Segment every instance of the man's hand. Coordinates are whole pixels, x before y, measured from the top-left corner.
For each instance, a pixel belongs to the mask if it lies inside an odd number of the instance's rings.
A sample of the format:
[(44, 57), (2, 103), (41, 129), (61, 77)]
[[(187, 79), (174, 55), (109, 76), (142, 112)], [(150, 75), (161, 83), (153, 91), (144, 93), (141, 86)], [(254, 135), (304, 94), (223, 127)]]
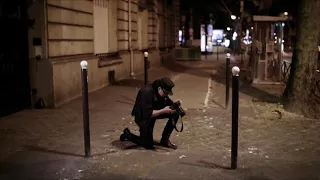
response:
[(177, 103), (182, 104), (182, 101), (179, 99), (174, 102)]
[(173, 110), (169, 107), (171, 106), (165, 106), (167, 107), (163, 108), (163, 113), (168, 114), (172, 114), (176, 112), (176, 110)]

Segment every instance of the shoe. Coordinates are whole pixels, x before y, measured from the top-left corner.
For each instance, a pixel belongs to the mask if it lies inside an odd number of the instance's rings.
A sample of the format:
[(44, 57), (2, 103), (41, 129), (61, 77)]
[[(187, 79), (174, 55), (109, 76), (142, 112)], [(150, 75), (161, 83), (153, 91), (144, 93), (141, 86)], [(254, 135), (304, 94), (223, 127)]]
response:
[(160, 142), (160, 146), (161, 145), (165, 147), (173, 149), (177, 149), (177, 146), (175, 144), (171, 143), (172, 142), (168, 139), (166, 139), (162, 138)]
[(127, 128), (126, 127), (123, 131), (123, 134), (121, 134), (120, 139), (120, 141), (123, 141), (128, 140), (131, 133), (129, 129)]

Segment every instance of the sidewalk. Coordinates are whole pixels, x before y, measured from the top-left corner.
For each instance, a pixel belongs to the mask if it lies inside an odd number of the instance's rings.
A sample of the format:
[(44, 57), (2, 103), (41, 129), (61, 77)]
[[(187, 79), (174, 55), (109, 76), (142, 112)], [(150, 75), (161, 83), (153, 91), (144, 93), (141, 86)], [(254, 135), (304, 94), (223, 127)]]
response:
[[(188, 115), (184, 119), (185, 131), (181, 133), (173, 132), (172, 141), (178, 145), (178, 149), (174, 151), (168, 151), (161, 149), (150, 151), (135, 147), (129, 148), (132, 144), (118, 142), (119, 136), (124, 128), (128, 126), (134, 133), (138, 131), (130, 115), (131, 109), (138, 90), (137, 86), (142, 84), (142, 74), (134, 80), (128, 79), (90, 94), (89, 98), (92, 158), (83, 158), (82, 106), (80, 98), (56, 109), (31, 110), (18, 113), (0, 120), (0, 138), (2, 146), (0, 152), (0, 179), (124, 179), (173, 179), (177, 180), (202, 179), (319, 179), (320, 152), (319, 121), (309, 120), (283, 112), (280, 120), (277, 114), (271, 113), (274, 109), (278, 109), (277, 105), (257, 102), (253, 102), (249, 91), (242, 86), (241, 90), (245, 93), (240, 93), (239, 130), (239, 149), (238, 170), (227, 170), (230, 163), (231, 112), (224, 109), (225, 88), (222, 82), (210, 78), (213, 72), (217, 72), (222, 62), (207, 61), (185, 62), (163, 67), (150, 71), (150, 80), (166, 75), (171, 77), (176, 83), (173, 99), (181, 99)], [(155, 140), (159, 140), (165, 121), (158, 121), (155, 128)]]
[[(60, 178), (60, 170), (64, 168), (63, 172), (68, 172), (84, 168), (90, 165), (80, 157), (83, 153), (82, 110), (81, 98), (80, 98), (56, 109), (28, 110), (0, 119), (0, 138), (2, 146), (0, 153), (0, 179), (5, 178), (7, 174), (23, 177), (36, 175), (40, 178), (42, 174), (54, 179)], [(123, 80), (119, 84), (107, 87), (96, 92), (89, 94), (91, 130), (91, 136), (92, 154), (97, 157), (99, 153), (106, 154), (113, 152), (115, 148), (110, 142), (117, 140), (125, 126), (130, 125), (132, 130), (136, 129), (130, 116), (131, 109), (139, 86), (143, 85), (143, 73), (134, 80)], [(187, 86), (193, 85), (188, 78), (182, 76), (186, 68), (183, 66), (175, 66), (176, 73), (172, 71), (173, 65), (169, 69), (163, 67), (149, 71), (149, 79), (152, 80), (164, 76), (171, 76), (173, 80), (177, 83), (177, 88), (175, 88), (175, 96), (179, 96), (183, 101), (188, 98), (180, 97), (184, 90), (180, 88), (183, 81), (187, 81)], [(194, 68), (202, 64), (190, 62), (185, 64), (189, 64)], [(188, 103), (187, 99), (184, 103), (186, 108), (192, 107), (193, 103)], [(202, 93), (204, 97), (208, 87), (205, 83), (205, 89)], [(197, 75), (209, 77), (209, 73), (203, 75), (203, 73)], [(69, 173), (66, 177), (71, 178), (74, 173)], [(203, 103), (202, 96), (198, 102), (199, 104)], [(16, 171), (22, 172), (16, 175)], [(196, 82), (199, 79), (192, 79)], [(207, 83), (207, 78), (204, 82)]]

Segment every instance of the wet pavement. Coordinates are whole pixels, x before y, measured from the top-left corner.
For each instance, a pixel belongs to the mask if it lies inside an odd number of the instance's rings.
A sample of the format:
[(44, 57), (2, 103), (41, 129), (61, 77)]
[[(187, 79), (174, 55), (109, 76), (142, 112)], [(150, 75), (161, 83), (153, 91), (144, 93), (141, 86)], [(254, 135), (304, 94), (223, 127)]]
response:
[[(150, 80), (166, 75), (171, 77), (176, 83), (173, 99), (181, 99), (188, 115), (183, 119), (185, 128), (182, 133), (173, 132), (171, 140), (178, 145), (178, 150), (170, 150), (159, 147), (154, 151), (146, 150), (136, 146), (129, 142), (119, 142), (119, 136), (125, 127), (129, 127), (134, 133), (138, 130), (130, 115), (136, 94), (142, 84), (142, 75), (133, 80), (129, 78), (90, 94), (89, 98), (91, 141), (92, 157), (84, 158), (83, 142), (82, 109), (81, 99), (77, 99), (56, 109), (26, 110), (0, 119), (0, 179), (139, 179), (155, 179), (159, 180), (170, 179), (180, 180), (193, 179), (255, 179), (259, 180), (292, 179), (320, 179), (320, 143), (319, 120), (308, 119), (284, 112), (276, 101), (277, 97), (260, 89), (253, 89), (241, 83), (239, 119), (239, 142), (238, 169), (230, 171), (231, 127), (231, 108), (225, 110), (225, 87), (223, 83), (223, 78), (218, 78), (224, 73), (219, 70), (224, 61), (199, 61), (195, 62), (181, 62), (174, 65), (167, 65), (150, 71)], [(159, 141), (166, 121), (160, 121), (156, 122), (154, 138)], [(258, 101), (265, 96), (274, 98), (274, 103), (267, 103)]]

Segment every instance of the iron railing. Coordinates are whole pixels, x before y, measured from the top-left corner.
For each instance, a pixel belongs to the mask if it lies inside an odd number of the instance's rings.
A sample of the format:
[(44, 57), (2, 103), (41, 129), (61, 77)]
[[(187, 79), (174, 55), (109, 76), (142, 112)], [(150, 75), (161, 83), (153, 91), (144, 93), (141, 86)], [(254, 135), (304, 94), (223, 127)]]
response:
[(311, 92), (313, 96), (314, 101), (319, 104), (320, 104), (320, 72), (318, 69), (315, 77), (315, 78), (312, 79), (311, 88)]
[(287, 83), (289, 78), (291, 66), (291, 62), (284, 60), (282, 60), (281, 63), (281, 80), (285, 83)]
[[(317, 70), (316, 73), (315, 77), (312, 80), (310, 89), (311, 91), (312, 99), (318, 104), (320, 104), (320, 70)], [(284, 60), (282, 60), (281, 63), (281, 79), (286, 85), (287, 83), (289, 78), (291, 66), (291, 62)]]

